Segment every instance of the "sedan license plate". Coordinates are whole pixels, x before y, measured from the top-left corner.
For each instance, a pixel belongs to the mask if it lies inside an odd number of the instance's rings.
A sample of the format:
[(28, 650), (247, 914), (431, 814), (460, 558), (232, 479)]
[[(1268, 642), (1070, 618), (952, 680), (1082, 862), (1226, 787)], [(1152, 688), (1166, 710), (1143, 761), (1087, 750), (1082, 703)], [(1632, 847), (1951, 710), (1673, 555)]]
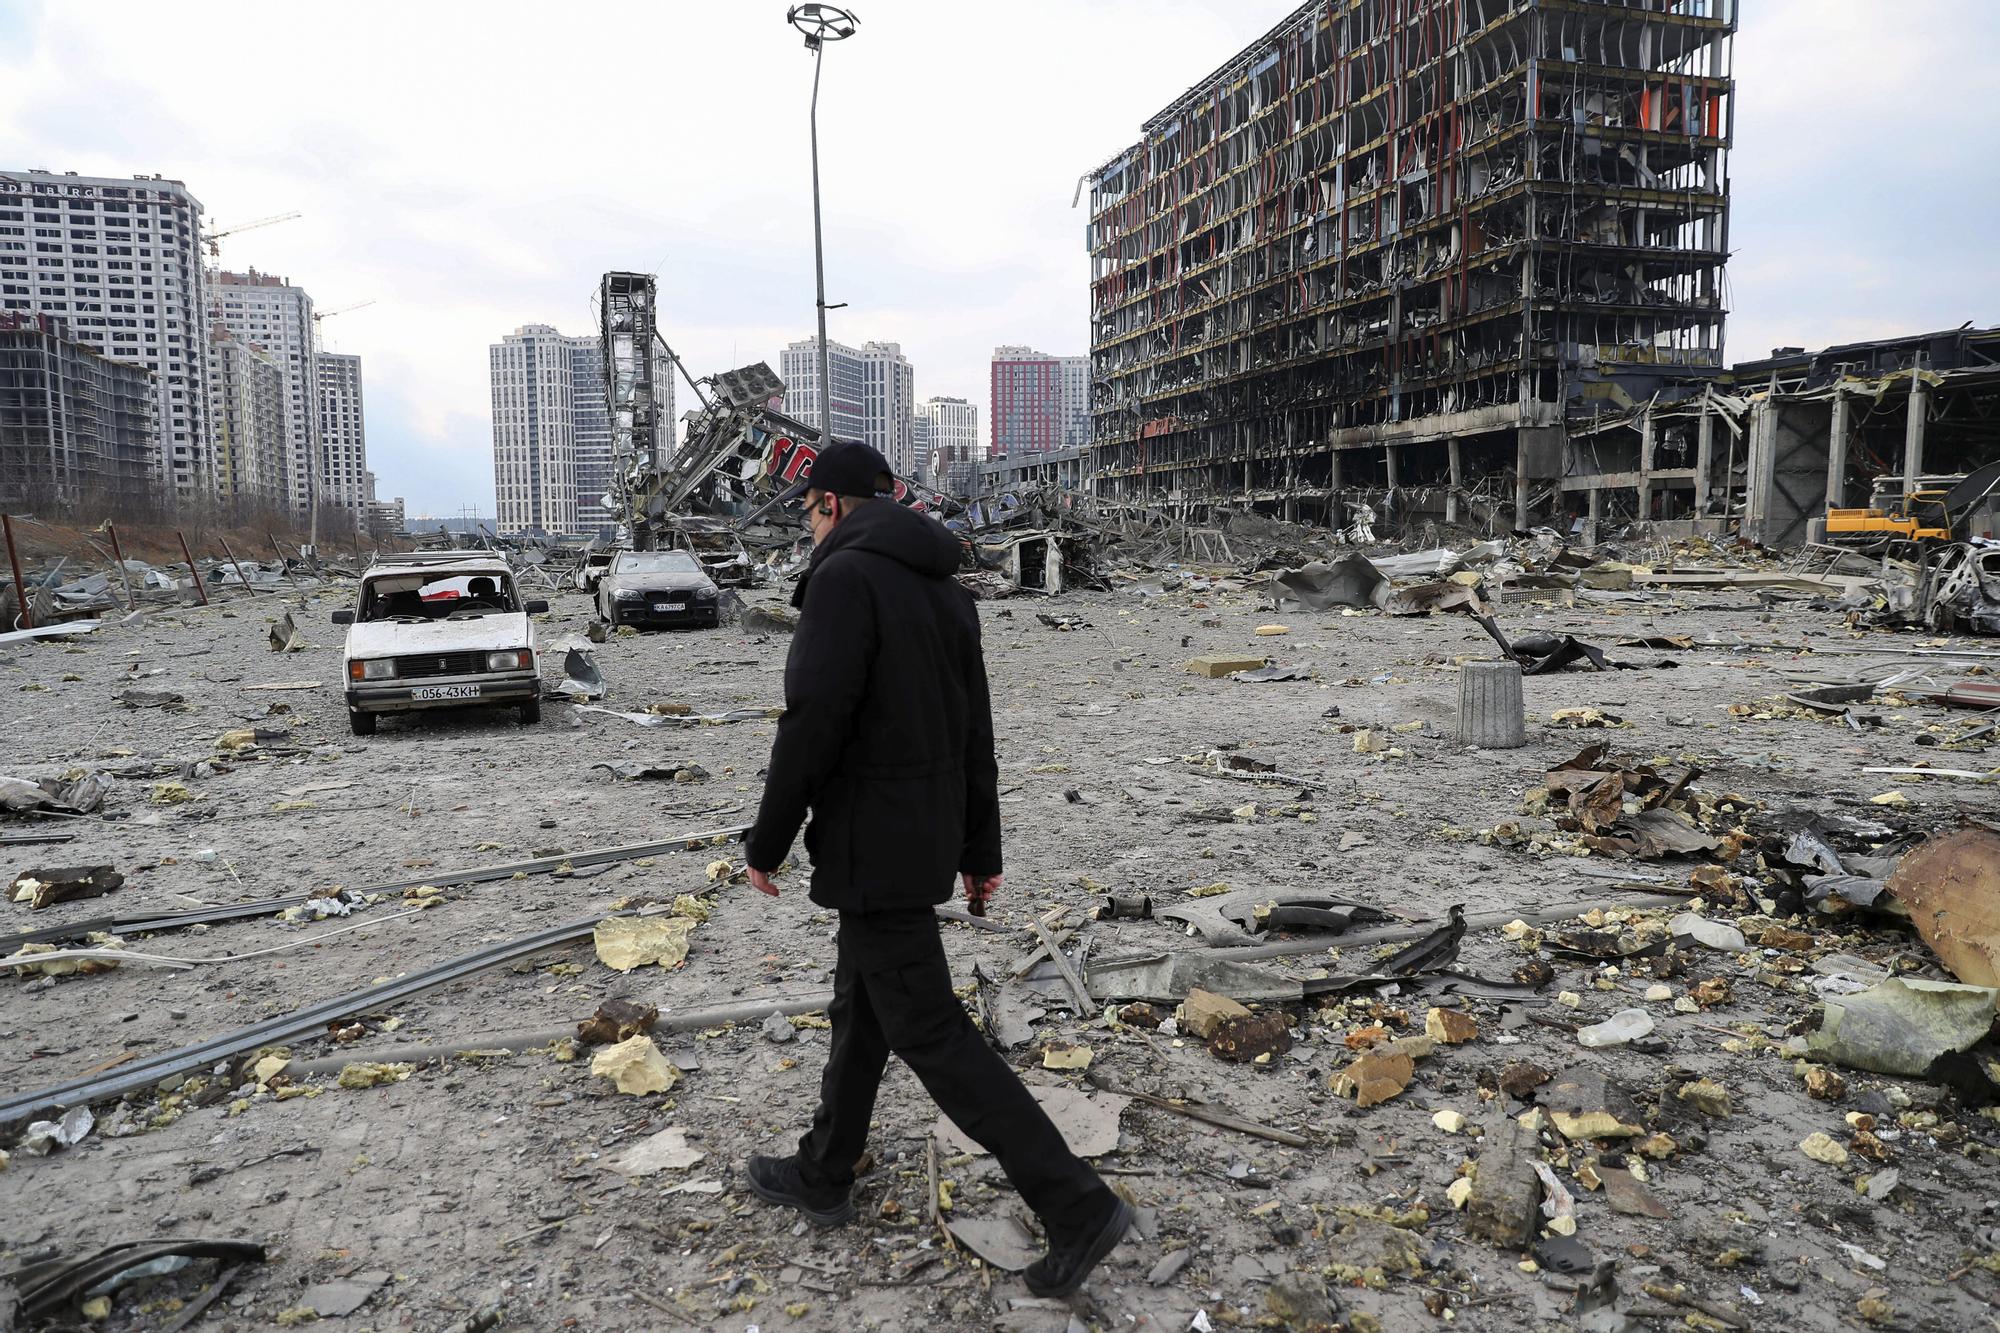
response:
[(481, 687), (477, 685), (439, 685), (412, 687), (411, 697), (416, 700), (472, 699), (480, 696)]
[(684, 610), (687, 605), (683, 602), (656, 602), (651, 605), (654, 612), (675, 612)]

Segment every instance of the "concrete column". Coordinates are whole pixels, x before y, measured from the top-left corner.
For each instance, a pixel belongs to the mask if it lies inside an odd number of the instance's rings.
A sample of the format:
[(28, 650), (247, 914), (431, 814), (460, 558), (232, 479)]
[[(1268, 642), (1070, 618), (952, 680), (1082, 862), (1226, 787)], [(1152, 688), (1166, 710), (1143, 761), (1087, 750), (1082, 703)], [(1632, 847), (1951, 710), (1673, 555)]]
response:
[(1399, 485), (1399, 462), (1400, 446), (1395, 444), (1385, 445), (1385, 471), (1387, 487), (1393, 490)]
[(1826, 482), (1826, 503), (1828, 508), (1845, 507), (1845, 482), (1848, 458), (1851, 405), (1846, 391), (1836, 389), (1831, 406), (1831, 423), (1829, 435), (1828, 466)]
[(1597, 543), (1603, 505), (1603, 492), (1601, 488), (1594, 487), (1588, 491), (1588, 512), (1584, 538), (1585, 544), (1593, 546)]
[(1906, 427), (1904, 467), (1905, 493), (1913, 492), (1917, 487), (1917, 480), (1924, 472), (1924, 444), (1928, 398), (1927, 386), (1922, 378), (1922, 359), (1920, 355), (1916, 363), (1909, 400)]
[(1656, 453), (1656, 430), (1650, 402), (1641, 421), (1641, 433), (1638, 482), (1636, 487), (1638, 516), (1641, 521), (1650, 521), (1652, 514), (1651, 502), (1653, 489), (1652, 476)]
[(1697, 455), (1694, 479), (1693, 509), (1697, 518), (1705, 512), (1707, 503), (1713, 459), (1714, 429), (1714, 418), (1705, 399), (1698, 426)]
[(1564, 474), (1566, 435), (1561, 427), (1524, 427), (1517, 428), (1516, 526), (1526, 528), (1531, 523), (1530, 500), (1533, 482), (1555, 480)]
[(1447, 523), (1458, 523), (1461, 519), (1460, 489), (1462, 482), (1461, 441), (1455, 437), (1448, 442), (1448, 477), (1449, 487), (1445, 515)]
[(1344, 527), (1343, 474), (1342, 451), (1336, 447), (1329, 447), (1330, 460), (1328, 526), (1336, 531)]

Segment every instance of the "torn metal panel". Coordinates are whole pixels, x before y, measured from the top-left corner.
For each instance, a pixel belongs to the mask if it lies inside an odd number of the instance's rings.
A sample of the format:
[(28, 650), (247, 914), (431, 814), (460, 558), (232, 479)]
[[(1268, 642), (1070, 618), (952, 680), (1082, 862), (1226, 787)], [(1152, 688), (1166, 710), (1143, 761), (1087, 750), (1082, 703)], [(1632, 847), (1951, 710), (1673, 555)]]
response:
[(2000, 832), (1984, 824), (1971, 824), (1928, 841), (1905, 856), (1888, 879), (1889, 892), (1906, 907), (1920, 936), (1959, 981), (1978, 986), (2000, 986)]
[(1211, 956), (1183, 954), (1157, 954), (1098, 962), (1089, 968), (1085, 981), (1092, 997), (1100, 1001), (1135, 1000), (1178, 1003), (1191, 989), (1203, 989), (1243, 1002), (1284, 1003), (1302, 1000), (1305, 991), (1301, 983), (1249, 964)]
[(1154, 909), (1158, 918), (1179, 923), (1213, 947), (1245, 946), (1260, 942), (1263, 931), (1307, 928), (1340, 932), (1359, 924), (1372, 924), (1396, 919), (1390, 914), (1368, 905), (1317, 892), (1243, 890), (1211, 898), (1196, 899)]
[(1322, 611), (1335, 607), (1355, 608), (1385, 605), (1393, 591), (1390, 582), (1376, 563), (1357, 553), (1346, 553), (1329, 562), (1315, 561), (1297, 569), (1287, 570), (1274, 574), (1271, 581), (1271, 595), (1281, 607), (1285, 601), (1295, 601), (1314, 611)]

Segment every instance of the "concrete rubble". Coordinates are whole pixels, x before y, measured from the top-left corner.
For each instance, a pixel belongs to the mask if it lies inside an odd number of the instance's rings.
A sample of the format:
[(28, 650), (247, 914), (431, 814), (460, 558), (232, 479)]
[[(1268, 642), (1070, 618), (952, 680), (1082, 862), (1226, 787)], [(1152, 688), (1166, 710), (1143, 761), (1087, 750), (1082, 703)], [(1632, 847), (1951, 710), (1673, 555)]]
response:
[[(786, 561), (744, 588), (741, 624), (587, 644), (589, 597), (558, 585), (542, 625), (545, 719), (533, 729), (473, 712), (423, 716), (364, 739), (344, 728), (338, 635), (320, 629), (353, 588), (334, 568), (274, 570), (270, 589), (210, 579), (208, 606), (165, 600), (128, 620), (107, 581), (95, 630), (0, 648), (0, 882), (10, 885), (0, 1028), (5, 1193), (38, 1204), (9, 1214), (0, 1271), (61, 1255), (99, 1273), (102, 1247), (164, 1234), (193, 1247), (106, 1291), (109, 1328), (207, 1298), (217, 1328), (327, 1320), (518, 1327), (1113, 1327), (1535, 1327), (1845, 1328), (1865, 1308), (1908, 1327), (1976, 1327), (2000, 1292), (1988, 1177), (2000, 1152), (1988, 849), (2000, 742), (1981, 706), (2000, 663), (1993, 639), (1892, 627), (1893, 572), (1822, 573), (1728, 541), (1444, 533), (1404, 550), (1248, 515), (1207, 527), (1049, 494), (957, 514), (994, 685), (1009, 878), (983, 920), (945, 913), (963, 1001), (1072, 1137), (1138, 1206), (1140, 1223), (1071, 1310), (1030, 1305), (1017, 1272), (1044, 1243), (994, 1165), (891, 1066), (849, 1228), (803, 1234), (741, 1186), (740, 1162), (805, 1127), (826, 1049), (832, 919), (807, 902), (796, 866), (775, 903), (747, 889), (734, 837), (751, 818), (783, 683)], [(1463, 665), (1520, 664), (1524, 745), (1466, 749), (1457, 734)], [(44, 1277), (45, 1305), (79, 1318), (86, 1288)]]

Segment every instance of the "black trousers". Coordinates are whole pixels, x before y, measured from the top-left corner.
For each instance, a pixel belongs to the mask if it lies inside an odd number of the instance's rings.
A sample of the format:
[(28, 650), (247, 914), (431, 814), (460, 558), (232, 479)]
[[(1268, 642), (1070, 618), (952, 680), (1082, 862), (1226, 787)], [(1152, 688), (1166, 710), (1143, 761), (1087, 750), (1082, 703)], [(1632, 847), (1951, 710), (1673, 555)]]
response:
[(799, 1143), (800, 1174), (813, 1186), (845, 1187), (854, 1181), (853, 1166), (863, 1152), (879, 1084), (892, 1051), (915, 1073), (934, 1102), (970, 1137), (992, 1153), (1019, 1194), (1041, 1220), (1053, 1240), (1065, 1240), (1101, 1223), (1113, 1205), (1113, 1195), (1091, 1168), (1072, 1153), (1053, 1124), (1008, 1064), (983, 1040), (954, 993), (935, 914), (925, 908), (917, 913), (841, 914), (834, 996), (830, 1009), (831, 1047), (813, 1125)]

